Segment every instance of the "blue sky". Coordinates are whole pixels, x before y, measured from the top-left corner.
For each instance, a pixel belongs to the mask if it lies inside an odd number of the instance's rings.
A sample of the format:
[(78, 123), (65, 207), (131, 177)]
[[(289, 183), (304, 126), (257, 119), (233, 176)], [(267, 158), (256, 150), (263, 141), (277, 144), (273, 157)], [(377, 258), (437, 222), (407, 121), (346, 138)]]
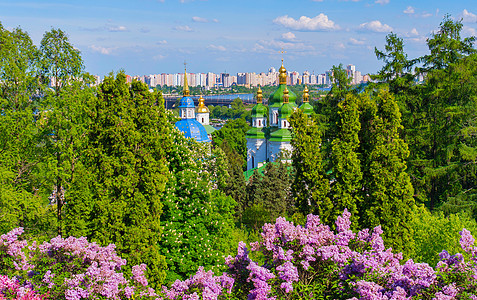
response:
[(401, 0), (240, 0), (95, 0), (68, 1), (50, 0), (40, 1), (0, 0), (0, 22), (7, 28), (21, 27), (29, 33), (37, 46), (44, 33), (52, 28), (59, 28), (66, 32), (74, 46), (80, 50), (88, 72), (102, 76), (112, 71), (123, 69), (130, 75), (140, 75), (183, 72), (183, 62), (187, 61), (189, 72), (227, 72), (233, 74), (239, 72), (265, 72), (272, 66), (278, 69), (282, 55), (279, 50), (284, 49), (285, 66), (290, 71), (322, 73), (338, 63), (353, 64), (364, 74), (377, 72), (381, 66), (374, 54), (374, 48), (383, 49), (386, 35), (391, 31), (404, 39), (406, 51), (411, 59), (427, 53), (426, 38), (437, 29), (445, 14), (449, 14), (456, 19), (462, 18), (464, 23), (463, 36), (477, 35), (477, 8), (475, 0), (454, 1), (430, 0), (413, 1)]

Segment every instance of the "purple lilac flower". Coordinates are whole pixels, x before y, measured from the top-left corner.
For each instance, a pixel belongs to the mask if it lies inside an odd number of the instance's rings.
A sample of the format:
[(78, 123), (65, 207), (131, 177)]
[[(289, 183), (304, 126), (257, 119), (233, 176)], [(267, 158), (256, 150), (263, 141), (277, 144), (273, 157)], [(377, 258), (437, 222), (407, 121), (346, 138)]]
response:
[(297, 282), (299, 281), (299, 277), (297, 268), (293, 265), (293, 263), (289, 261), (286, 261), (285, 263), (281, 265), (276, 268), (278, 272), (279, 278), (285, 281), (281, 284), (281, 288), (285, 289), (286, 293), (292, 292), (293, 288), (292, 282)]
[(269, 297), (268, 295), (271, 290), (271, 286), (266, 282), (276, 276), (267, 269), (263, 267), (258, 266), (255, 262), (252, 261), (247, 268), (250, 272), (248, 280), (252, 282), (254, 287), (250, 292), (248, 298), (250, 300), (273, 300), (277, 298), (273, 297)]
[(145, 264), (140, 264), (142, 265), (137, 265), (132, 267), (132, 271), (133, 279), (134, 280), (141, 284), (141, 285), (146, 286), (148, 285), (148, 282), (144, 274), (145, 271), (147, 267)]
[(464, 228), (463, 230), (458, 233), (462, 236), (461, 237), (459, 241), (461, 246), (464, 251), (469, 252), (473, 249), (474, 242), (475, 240), (471, 234), (468, 230)]

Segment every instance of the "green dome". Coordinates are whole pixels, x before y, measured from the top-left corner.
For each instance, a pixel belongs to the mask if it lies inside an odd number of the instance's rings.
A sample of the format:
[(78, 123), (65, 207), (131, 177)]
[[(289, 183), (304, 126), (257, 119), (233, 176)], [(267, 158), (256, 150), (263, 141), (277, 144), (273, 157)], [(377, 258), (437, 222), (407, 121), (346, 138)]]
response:
[[(288, 87), (284, 84), (280, 84), (274, 93), (272, 93), (269, 97), (269, 103), (268, 101), (269, 106), (274, 107), (280, 107), (283, 103), (283, 91)], [(289, 90), (289, 101), (292, 106), (296, 106), (295, 101), (297, 97), (295, 93)]]
[(265, 117), (267, 113), (267, 109), (266, 106), (261, 103), (257, 103), (252, 109), (251, 113), (251, 117), (254, 118), (260, 118)]
[(313, 106), (308, 103), (309, 102), (305, 102), (299, 107), (305, 114), (309, 115), (313, 113), (314, 111), (314, 110)]
[(294, 111), (294, 107), (289, 103), (284, 103), (279, 110), (279, 118), (285, 119), (289, 118)]

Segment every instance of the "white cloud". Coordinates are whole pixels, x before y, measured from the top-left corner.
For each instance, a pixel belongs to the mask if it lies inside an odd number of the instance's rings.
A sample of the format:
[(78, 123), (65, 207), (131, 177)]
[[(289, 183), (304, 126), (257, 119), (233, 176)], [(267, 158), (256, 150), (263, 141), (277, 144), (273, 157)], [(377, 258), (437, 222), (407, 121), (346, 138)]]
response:
[(415, 43), (420, 44), (425, 44), (427, 41), (426, 37), (422, 36), (418, 36), (420, 37), (410, 38), (409, 40)]
[(107, 29), (108, 31), (113, 32), (120, 32), (127, 31), (127, 28), (124, 26), (109, 26)]
[(424, 18), (427, 18), (433, 16), (433, 14), (425, 12), (422, 14), (423, 19)]
[(376, 0), (375, 3), (385, 5), (383, 4), (387, 4), (391, 1), (389, 0)]
[(281, 39), (285, 41), (294, 41), (296, 38), (295, 34), (294, 34), (291, 32), (286, 32), (288, 33), (284, 33), (281, 35)]
[(205, 23), (210, 22), (205, 18), (200, 17), (196, 16), (193, 16), (192, 19), (194, 22)]
[(477, 29), (471, 27), (465, 26), (463, 26), (462, 32), (467, 35), (470, 36), (477, 36)]
[(162, 45), (164, 45), (168, 43), (166, 40), (160, 40), (162, 41), (158, 41), (157, 44)]
[(419, 34), (416, 28), (413, 28), (409, 33), (408, 31), (407, 36), (419, 36)]
[(100, 46), (92, 45), (89, 47), (92, 51), (97, 52), (106, 55), (107, 55), (111, 54), (112, 48), (108, 48), (102, 47)]
[(363, 45), (365, 44), (365, 40), (359, 40), (354, 38), (350, 38), (349, 41), (350, 44), (355, 45)]
[(282, 25), (287, 28), (295, 30), (312, 31), (331, 30), (335, 30), (339, 29), (339, 26), (335, 24), (332, 20), (329, 20), (327, 16), (321, 13), (313, 18), (305, 17), (307, 16), (302, 16), (297, 20), (287, 15), (278, 17), (272, 21), (275, 23)]
[(413, 14), (415, 13), (415, 9), (411, 6), (408, 6), (403, 12), (406, 14)]
[(215, 45), (212, 44), (207, 47), (210, 49), (220, 51), (225, 51), (227, 50), (224, 46), (218, 45), (219, 46)]
[(296, 43), (277, 40), (259, 40), (255, 45), (252, 51), (259, 52), (265, 52), (273, 54), (277, 54), (279, 50), (283, 49), (288, 50), (286, 49), (297, 51), (313, 51), (315, 47), (301, 43)]
[(374, 21), (363, 23), (358, 27), (363, 30), (367, 30), (375, 32), (389, 32), (393, 30), (390, 26), (386, 24), (382, 24), (380, 21), (376, 20)]
[(468, 23), (473, 23), (477, 22), (477, 15), (474, 14), (470, 12), (465, 9), (464, 9), (461, 15), (463, 22)]
[(184, 26), (177, 26), (172, 29), (179, 31), (184, 31), (189, 32), (193, 31), (192, 28), (186, 25)]
[(157, 60), (161, 60), (165, 58), (166, 56), (158, 54), (159, 55), (153, 56), (153, 59), (157, 61)]

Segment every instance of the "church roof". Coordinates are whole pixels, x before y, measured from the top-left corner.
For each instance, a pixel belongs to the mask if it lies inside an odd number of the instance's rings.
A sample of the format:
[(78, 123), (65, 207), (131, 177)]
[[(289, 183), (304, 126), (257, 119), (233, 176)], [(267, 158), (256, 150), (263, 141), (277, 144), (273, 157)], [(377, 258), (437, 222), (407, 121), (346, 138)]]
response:
[(306, 102), (305, 102), (299, 107), (305, 114), (309, 115), (313, 113), (314, 112), (314, 108), (313, 107), (310, 103)]
[(202, 96), (200, 96), (199, 101), (198, 107), (197, 109), (197, 113), (210, 113), (210, 111), (206, 105), (205, 107), (205, 101)]
[(197, 142), (211, 142), (207, 135), (207, 132), (203, 125), (199, 123), (196, 119), (184, 119), (175, 123), (175, 125), (180, 131), (184, 132), (184, 136), (187, 138), (192, 138), (196, 139)]
[[(282, 84), (278, 86), (278, 87), (275, 91), (275, 92), (270, 95), (268, 103), (270, 107), (280, 107), (283, 103), (283, 93), (286, 88), (287, 90), (287, 88), (286, 84)], [(293, 91), (289, 91), (289, 101), (292, 106), (296, 106), (295, 100), (298, 99), (296, 95)]]
[(183, 96), (180, 101), (179, 108), (195, 108), (194, 102), (192, 98), (188, 96)]

